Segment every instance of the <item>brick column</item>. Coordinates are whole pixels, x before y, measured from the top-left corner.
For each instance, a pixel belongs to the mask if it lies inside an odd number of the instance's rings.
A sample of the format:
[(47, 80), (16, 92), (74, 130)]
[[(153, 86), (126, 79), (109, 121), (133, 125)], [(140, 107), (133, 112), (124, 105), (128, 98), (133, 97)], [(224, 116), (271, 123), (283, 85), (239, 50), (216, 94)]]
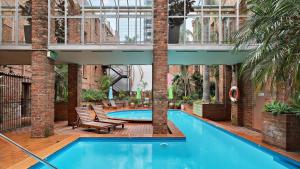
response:
[(231, 102), (229, 96), (229, 91), (231, 87), (232, 75), (232, 70), (231, 65), (220, 65), (219, 68), (219, 98), (220, 102), (224, 103), (225, 107), (226, 113), (228, 113), (228, 117), (230, 117), (231, 109)]
[(53, 61), (47, 58), (47, 46), (48, 24), (48, 0), (32, 0), (32, 49), (33, 47), (32, 56), (32, 92), (32, 98), (31, 105), (32, 103), (31, 120), (32, 124), (31, 135), (33, 137), (46, 137), (54, 134), (54, 97), (55, 75), (54, 70)]
[(80, 105), (80, 99), (81, 87), (82, 81), (81, 83), (82, 78), (81, 71), (81, 66), (76, 64), (69, 64), (68, 67), (68, 125), (72, 125), (76, 120), (77, 116), (77, 114), (74, 108)]
[(168, 25), (167, 20), (168, 22), (168, 0), (154, 0), (154, 27), (153, 60), (153, 76), (152, 74), (153, 84), (153, 105), (152, 107), (153, 113), (152, 117), (153, 121), (153, 134), (164, 134), (168, 133), (167, 120), (168, 101), (167, 98), (167, 85), (168, 63), (168, 44), (167, 39)]

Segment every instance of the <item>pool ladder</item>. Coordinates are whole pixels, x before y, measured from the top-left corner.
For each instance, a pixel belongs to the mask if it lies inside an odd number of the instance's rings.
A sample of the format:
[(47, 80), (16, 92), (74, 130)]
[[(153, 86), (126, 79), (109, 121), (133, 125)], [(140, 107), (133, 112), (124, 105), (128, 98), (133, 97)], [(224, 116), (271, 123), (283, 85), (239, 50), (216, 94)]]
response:
[(50, 164), (50, 163), (34, 154), (28, 150), (12, 140), (4, 135), (0, 133), (0, 137), (7, 141), (8, 142), (14, 145), (20, 149), (26, 154), (32, 157), (40, 162), (44, 164), (52, 169), (58, 169), (58, 168)]

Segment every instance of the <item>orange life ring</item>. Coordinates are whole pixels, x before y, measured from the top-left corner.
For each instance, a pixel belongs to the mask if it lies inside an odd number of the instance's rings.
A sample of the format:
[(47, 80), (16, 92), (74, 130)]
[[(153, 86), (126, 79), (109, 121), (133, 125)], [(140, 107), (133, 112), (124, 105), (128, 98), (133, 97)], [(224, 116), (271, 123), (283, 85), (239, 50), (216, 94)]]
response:
[[(232, 86), (230, 89), (229, 94), (230, 100), (233, 102), (237, 102), (240, 96), (239, 90), (237, 86)], [(235, 94), (235, 96), (233, 96), (233, 91)]]

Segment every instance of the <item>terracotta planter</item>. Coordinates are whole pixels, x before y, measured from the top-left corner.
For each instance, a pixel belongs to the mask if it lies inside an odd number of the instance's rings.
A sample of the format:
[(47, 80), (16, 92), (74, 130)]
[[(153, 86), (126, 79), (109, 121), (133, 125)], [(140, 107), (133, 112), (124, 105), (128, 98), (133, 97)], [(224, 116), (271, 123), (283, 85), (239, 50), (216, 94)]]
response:
[(263, 141), (269, 144), (279, 147), (288, 151), (300, 151), (300, 146), (299, 142), (300, 138), (300, 119), (295, 116), (297, 115), (293, 114), (289, 114), (273, 115), (272, 114), (268, 112), (264, 112), (263, 115), (263, 123), (262, 127)]
[(170, 109), (174, 109), (175, 107), (174, 103), (172, 101), (171, 103), (170, 101), (169, 106)]
[(133, 109), (134, 107), (135, 109), (135, 103), (131, 102), (129, 105), (129, 107)]

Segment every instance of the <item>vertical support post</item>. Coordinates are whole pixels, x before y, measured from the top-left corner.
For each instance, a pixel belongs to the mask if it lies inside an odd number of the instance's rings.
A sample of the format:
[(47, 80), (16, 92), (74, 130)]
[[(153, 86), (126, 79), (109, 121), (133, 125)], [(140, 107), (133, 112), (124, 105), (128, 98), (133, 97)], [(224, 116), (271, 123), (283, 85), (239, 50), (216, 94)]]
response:
[[(1, 15), (0, 16), (0, 46), (2, 43), (2, 18), (3, 20), (2, 16), (3, 15)], [(0, 1), (0, 14), (1, 14), (2, 14), (2, 1)]]
[(82, 74), (81, 73), (81, 66), (76, 64), (69, 64), (68, 67), (68, 125), (73, 125), (77, 118), (77, 114), (75, 110), (76, 107), (80, 105), (80, 101), (81, 85)]
[(53, 60), (47, 58), (47, 51), (48, 29), (48, 0), (32, 0), (32, 58), (31, 57), (32, 63), (32, 114), (31, 119), (32, 123), (31, 134), (32, 137), (46, 137), (54, 134), (54, 95), (55, 79), (54, 64)]
[[(236, 103), (232, 103), (231, 106), (231, 120), (232, 124), (238, 126), (242, 126), (243, 122), (243, 116), (242, 109), (241, 105), (242, 107), (241, 97)], [(233, 65), (232, 68), (232, 80), (231, 85), (234, 86), (241, 87), (239, 79), (238, 74), (239, 65)], [(240, 87), (240, 94), (242, 91)]]
[(167, 36), (168, 28), (168, 0), (154, 0), (154, 32), (153, 55), (153, 73), (152, 78), (153, 88), (152, 97), (153, 105), (152, 107), (153, 113), (152, 117), (153, 121), (153, 134), (168, 134), (167, 119), (168, 102), (167, 97), (167, 85), (168, 63), (168, 34)]

